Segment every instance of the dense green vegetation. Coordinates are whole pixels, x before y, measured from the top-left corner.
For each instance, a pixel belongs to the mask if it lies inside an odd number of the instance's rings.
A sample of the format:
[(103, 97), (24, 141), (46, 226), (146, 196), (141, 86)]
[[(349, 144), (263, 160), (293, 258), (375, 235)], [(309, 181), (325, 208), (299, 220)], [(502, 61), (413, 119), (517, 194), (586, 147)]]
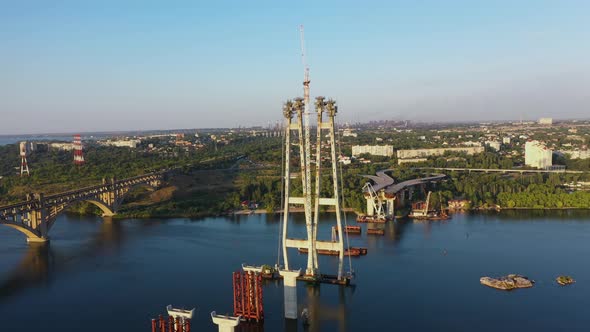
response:
[(239, 138), (231, 144), (218, 147), (211, 144), (200, 150), (185, 151), (181, 148), (171, 146), (155, 151), (149, 151), (142, 148), (135, 150), (124, 148), (91, 145), (86, 147), (85, 152), (86, 163), (82, 166), (77, 166), (72, 163), (72, 151), (48, 151), (31, 153), (28, 159), (32, 175), (23, 177), (15, 176), (20, 162), (17, 144), (0, 146), (0, 174), (4, 177), (0, 181), (0, 204), (22, 200), (26, 193), (35, 192), (54, 193), (85, 186), (97, 184), (104, 178), (109, 179), (113, 177), (122, 178), (143, 174), (151, 171), (179, 167), (187, 170), (191, 169), (226, 168), (237, 166), (237, 156), (246, 155), (251, 159), (260, 162), (260, 166), (269, 160), (280, 158), (280, 139)]
[[(98, 183), (104, 178), (123, 178), (161, 169), (178, 168), (160, 191), (139, 191), (131, 193), (119, 213), (121, 217), (145, 217), (178, 216), (193, 217), (218, 214), (242, 208), (242, 201), (256, 202), (260, 208), (272, 212), (281, 208), (281, 138), (268, 138), (237, 136), (228, 144), (209, 142), (200, 150), (187, 150), (159, 140), (144, 141), (138, 150), (90, 145), (85, 148), (86, 164), (80, 167), (72, 164), (72, 152), (60, 151), (34, 152), (29, 157), (32, 171), (30, 177), (13, 176), (19, 163), (17, 145), (0, 146), (0, 185), (0, 204), (22, 200), (26, 193), (35, 192), (53, 193)], [(534, 208), (590, 208), (590, 193), (582, 191), (570, 193), (561, 184), (590, 180), (589, 174), (567, 174), (536, 175), (467, 173), (448, 173), (448, 180), (426, 189), (435, 191), (431, 199), (434, 206), (453, 198), (463, 198), (471, 201), (471, 207)], [(366, 204), (361, 189), (368, 180), (361, 175), (371, 175), (382, 169), (392, 168), (391, 175), (398, 182), (426, 175), (411, 168), (418, 166), (485, 168), (515, 168), (522, 164), (522, 160), (509, 154), (487, 151), (476, 155), (449, 153), (420, 164), (397, 166), (395, 158), (365, 156), (372, 164), (353, 163), (342, 167), (342, 186), (343, 207), (363, 212)], [(385, 141), (391, 140), (396, 148), (429, 147), (433, 144), (423, 142), (417, 137), (432, 134), (425, 130), (403, 135), (393, 134), (382, 135)], [(329, 164), (325, 162), (320, 192), (324, 198), (332, 195)], [(578, 169), (590, 169), (589, 160), (570, 160), (560, 156), (558, 162)], [(69, 209), (77, 213), (99, 213), (91, 204), (79, 204)], [(301, 178), (296, 176), (291, 179), (292, 195), (301, 195)], [(359, 136), (359, 141), (372, 144), (376, 134), (364, 133)], [(351, 138), (343, 138), (342, 152), (350, 153)], [(298, 176), (299, 168), (298, 161), (293, 160), (291, 173)], [(147, 149), (149, 143), (156, 145), (158, 149)], [(425, 193), (417, 193), (416, 199), (424, 198)], [(478, 133), (473, 133), (474, 140)]]

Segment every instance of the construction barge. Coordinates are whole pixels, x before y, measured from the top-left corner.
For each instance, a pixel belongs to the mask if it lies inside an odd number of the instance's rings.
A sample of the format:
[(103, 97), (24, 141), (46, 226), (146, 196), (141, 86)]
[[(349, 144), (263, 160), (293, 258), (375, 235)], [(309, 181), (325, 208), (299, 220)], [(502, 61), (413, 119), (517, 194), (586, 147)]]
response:
[(319, 274), (318, 276), (304, 275), (297, 277), (297, 280), (306, 282), (310, 284), (316, 284), (320, 283), (347, 286), (351, 284), (351, 276), (347, 275), (340, 279), (339, 280), (337, 275), (325, 274)]
[(383, 229), (367, 229), (367, 234), (374, 235), (385, 235), (385, 230)]
[[(349, 256), (354, 257), (363, 256), (367, 254), (367, 248), (361, 247), (350, 247), (344, 251), (344, 256)], [(339, 256), (339, 250), (317, 249), (317, 253), (321, 255), (338, 256)], [(298, 248), (299, 253), (309, 253), (308, 248)]]
[[(362, 230), (360, 226), (345, 226), (344, 231), (348, 234), (361, 234), (362, 232)], [(334, 226), (332, 228), (334, 233), (338, 234), (338, 229)]]
[(412, 204), (412, 209), (408, 216), (410, 218), (420, 220), (445, 220), (449, 219), (449, 217), (445, 210), (442, 207), (442, 202), (441, 205), (440, 211), (430, 209), (430, 202), (431, 192), (429, 192), (427, 196), (426, 202), (417, 202)]
[(373, 216), (359, 215), (358, 217), (357, 215), (356, 221), (359, 223), (386, 223), (388, 220), (388, 218), (384, 217), (377, 216)]

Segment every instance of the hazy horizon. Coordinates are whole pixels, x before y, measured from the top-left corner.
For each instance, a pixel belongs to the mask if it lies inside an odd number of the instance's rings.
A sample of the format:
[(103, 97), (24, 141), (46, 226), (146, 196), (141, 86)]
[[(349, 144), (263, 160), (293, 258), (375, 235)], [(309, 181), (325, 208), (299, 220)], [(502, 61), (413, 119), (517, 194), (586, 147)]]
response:
[(406, 1), (380, 2), (299, 2), (287, 4), (270, 2), (245, 3), (237, 1), (121, 4), (112, 0), (95, 3), (68, 1), (55, 4), (40, 2), (3, 4), (0, 14), (0, 35), (3, 41), (0, 66), (0, 135), (91, 132), (170, 130), (184, 128), (216, 128), (264, 126), (282, 119), (281, 105), (285, 100), (302, 95), (302, 69), (298, 25), (304, 23), (308, 62), (311, 68), (311, 96), (322, 95), (336, 99), (339, 105), (339, 122), (365, 122), (382, 120), (408, 120), (420, 122), (463, 122), (535, 120), (541, 117), (564, 118), (587, 118), (590, 110), (590, 48), (586, 42), (590, 36), (589, 3), (584, 1), (543, 2), (537, 1), (478, 3), (467, 1), (431, 1), (417, 3)]

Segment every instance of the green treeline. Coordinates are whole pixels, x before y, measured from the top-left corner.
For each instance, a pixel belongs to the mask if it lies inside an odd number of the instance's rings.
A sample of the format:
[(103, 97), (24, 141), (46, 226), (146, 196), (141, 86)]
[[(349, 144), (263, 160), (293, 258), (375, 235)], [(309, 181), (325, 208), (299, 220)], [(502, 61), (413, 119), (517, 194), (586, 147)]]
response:
[(582, 191), (568, 192), (562, 184), (567, 183), (575, 183), (581, 179), (586, 180), (588, 175), (554, 174), (504, 174), (464, 173), (455, 172), (449, 173), (450, 179), (439, 184), (435, 190), (444, 192), (447, 200), (450, 193), (455, 197), (471, 200), (471, 207), (487, 207), (498, 205), (503, 208), (590, 208), (590, 192)]

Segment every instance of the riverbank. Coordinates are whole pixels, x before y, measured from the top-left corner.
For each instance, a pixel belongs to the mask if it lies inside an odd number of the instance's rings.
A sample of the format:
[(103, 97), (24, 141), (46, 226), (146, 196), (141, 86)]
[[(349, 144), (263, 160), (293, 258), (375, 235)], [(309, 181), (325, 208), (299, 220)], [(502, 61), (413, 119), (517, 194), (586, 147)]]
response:
[[(240, 215), (261, 214), (279, 214), (283, 213), (283, 210), (278, 210), (270, 212), (264, 209), (254, 209), (252, 210), (237, 210), (230, 213), (227, 213), (227, 215)], [(290, 208), (289, 211), (291, 213), (303, 213), (305, 209), (301, 208)], [(351, 208), (345, 208), (341, 210), (344, 212), (351, 212), (357, 214), (355, 215), (360, 215), (362, 214), (358, 212)], [(324, 211), (322, 212), (335, 212), (335, 210), (333, 209), (329, 209)]]

